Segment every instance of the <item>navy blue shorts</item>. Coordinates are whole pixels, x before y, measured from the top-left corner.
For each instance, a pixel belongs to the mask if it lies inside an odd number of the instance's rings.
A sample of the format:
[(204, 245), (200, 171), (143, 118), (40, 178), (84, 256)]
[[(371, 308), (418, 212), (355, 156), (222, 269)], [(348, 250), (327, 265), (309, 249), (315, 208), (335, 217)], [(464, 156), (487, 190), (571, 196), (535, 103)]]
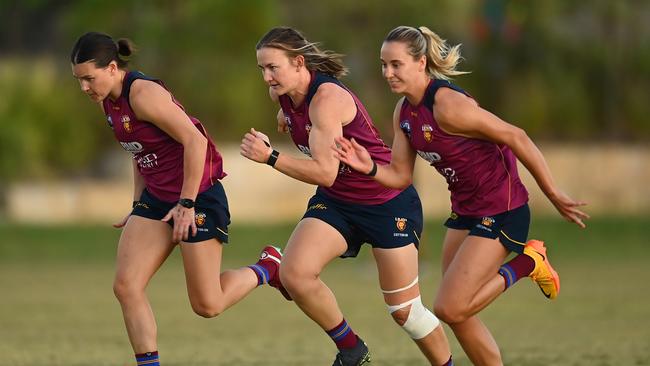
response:
[[(197, 228), (197, 235), (193, 237), (191, 231), (186, 242), (200, 242), (214, 238), (216, 238), (222, 243), (228, 243), (228, 226), (230, 223), (230, 216), (226, 194), (221, 183), (217, 181), (213, 186), (198, 195), (195, 201), (195, 220)], [(131, 214), (155, 220), (161, 220), (176, 204), (176, 202), (171, 203), (157, 199), (145, 189)], [(169, 225), (173, 227), (173, 220), (169, 220)]]
[(317, 189), (316, 194), (309, 200), (308, 207), (303, 218), (313, 217), (326, 222), (342, 234), (348, 245), (348, 250), (340, 257), (357, 257), (362, 244), (367, 243), (371, 244), (373, 248), (383, 248), (387, 249), (403, 247), (413, 243), (418, 247), (423, 226), (423, 218), (421, 202), (417, 192), (413, 186), (409, 186), (397, 196), (383, 204), (365, 205), (352, 203), (335, 199)]
[(453, 212), (444, 224), (447, 228), (462, 230), (470, 230), (469, 235), (494, 239), (498, 237), (501, 243), (509, 250), (521, 254), (527, 241), (530, 223), (530, 212), (528, 204), (524, 204), (518, 208), (495, 215), (477, 218), (478, 217), (460, 216)]

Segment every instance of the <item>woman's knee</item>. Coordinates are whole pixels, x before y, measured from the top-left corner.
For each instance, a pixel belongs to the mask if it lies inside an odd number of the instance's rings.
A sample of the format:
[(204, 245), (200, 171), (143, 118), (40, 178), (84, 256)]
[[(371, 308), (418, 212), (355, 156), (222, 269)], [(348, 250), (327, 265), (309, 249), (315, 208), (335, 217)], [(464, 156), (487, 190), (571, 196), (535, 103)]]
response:
[(397, 305), (389, 305), (389, 312), (397, 324), (413, 339), (421, 339), (425, 337), (437, 328), (440, 323), (437, 317), (422, 304), (420, 296), (409, 301), (409, 302)]
[(410, 307), (407, 308), (401, 309), (395, 311), (390, 314), (393, 319), (399, 326), (402, 326), (407, 322), (410, 311)]
[(123, 278), (117, 277), (113, 283), (113, 290), (114, 294), (118, 300), (122, 303), (134, 300), (144, 296), (145, 295), (144, 286), (134, 283), (133, 282)]
[(318, 278), (318, 273), (312, 271), (292, 262), (285, 262), (283, 261), (280, 267), (280, 279), (283, 285), (289, 292), (298, 294), (308, 290), (312, 281), (316, 281)]
[(204, 298), (199, 299), (190, 299), (191, 306), (194, 312), (198, 315), (205, 318), (213, 318), (219, 315), (225, 311), (226, 307), (224, 303), (220, 301)]
[(436, 300), (433, 307), (434, 313), (439, 319), (448, 324), (460, 323), (468, 319), (468, 316), (462, 307), (457, 304), (448, 302), (446, 301)]

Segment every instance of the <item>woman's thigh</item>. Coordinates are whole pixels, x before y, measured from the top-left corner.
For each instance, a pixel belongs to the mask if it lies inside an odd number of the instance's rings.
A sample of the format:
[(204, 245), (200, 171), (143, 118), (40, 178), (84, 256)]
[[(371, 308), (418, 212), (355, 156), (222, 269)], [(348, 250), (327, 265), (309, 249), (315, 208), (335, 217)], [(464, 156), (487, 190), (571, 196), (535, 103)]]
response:
[(122, 232), (118, 246), (116, 260), (116, 283), (127, 284), (143, 290), (153, 275), (167, 258), (175, 246), (171, 240), (171, 228), (167, 223), (138, 216), (132, 215), (128, 220)]

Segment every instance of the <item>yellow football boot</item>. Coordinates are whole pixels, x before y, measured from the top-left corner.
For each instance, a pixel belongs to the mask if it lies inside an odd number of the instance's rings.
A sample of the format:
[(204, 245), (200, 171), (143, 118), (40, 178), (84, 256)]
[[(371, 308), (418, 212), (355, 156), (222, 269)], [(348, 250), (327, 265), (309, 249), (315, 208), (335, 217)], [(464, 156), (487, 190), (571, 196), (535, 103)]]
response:
[(533, 259), (535, 263), (535, 267), (529, 276), (538, 285), (545, 296), (550, 299), (555, 299), (558, 295), (560, 291), (560, 279), (558, 274), (552, 267), (546, 254), (546, 248), (543, 242), (538, 240), (529, 240), (524, 249), (524, 253)]

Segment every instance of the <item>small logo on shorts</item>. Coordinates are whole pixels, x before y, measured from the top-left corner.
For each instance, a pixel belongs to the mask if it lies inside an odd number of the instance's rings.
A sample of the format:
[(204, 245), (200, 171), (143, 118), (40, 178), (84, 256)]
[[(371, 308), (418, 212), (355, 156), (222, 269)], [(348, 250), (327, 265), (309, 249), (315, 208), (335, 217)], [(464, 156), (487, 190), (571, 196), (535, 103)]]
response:
[(490, 217), (483, 217), (481, 221), (481, 224), (484, 226), (489, 227), (493, 225), (495, 221), (494, 218)]
[(396, 226), (399, 231), (404, 231), (406, 228), (407, 220), (408, 219), (404, 218), (395, 217), (396, 225)]
[(205, 224), (206, 220), (206, 214), (201, 212), (195, 214), (195, 221), (197, 226), (202, 226)]
[(454, 220), (458, 219), (459, 215), (454, 212), (451, 212), (450, 217), (450, 219)]
[(317, 203), (319, 204), (315, 204), (308, 207), (308, 211), (313, 210), (325, 210), (327, 209), (326, 205), (322, 203)]
[(150, 207), (145, 203), (140, 202), (136, 202), (134, 207), (133, 208), (141, 207), (145, 209), (150, 209)]

